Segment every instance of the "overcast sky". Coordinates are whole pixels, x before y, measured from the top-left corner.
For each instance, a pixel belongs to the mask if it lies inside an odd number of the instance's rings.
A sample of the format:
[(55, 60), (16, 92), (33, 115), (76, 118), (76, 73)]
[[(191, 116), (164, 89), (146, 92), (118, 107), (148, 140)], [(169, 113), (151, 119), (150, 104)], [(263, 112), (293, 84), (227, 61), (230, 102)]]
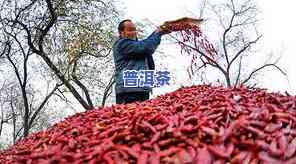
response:
[[(272, 91), (283, 91), (287, 90), (291, 93), (296, 94), (296, 73), (295, 75), (296, 67), (295, 61), (296, 39), (296, 29), (295, 16), (296, 14), (295, 9), (296, 3), (295, 1), (263, 0), (257, 0), (258, 4), (262, 11), (262, 26), (260, 27), (260, 31), (263, 35), (263, 47), (262, 51), (267, 54), (271, 52), (282, 55), (281, 64), (285, 69), (288, 74), (289, 79), (288, 80), (275, 71), (266, 73), (263, 80), (264, 86)], [(125, 10), (127, 17), (139, 21), (147, 18), (156, 24), (160, 24), (165, 21), (174, 19), (185, 16), (192, 16), (198, 6), (199, 1), (195, 0), (152, 0), (146, 1), (124, 0), (126, 10)]]

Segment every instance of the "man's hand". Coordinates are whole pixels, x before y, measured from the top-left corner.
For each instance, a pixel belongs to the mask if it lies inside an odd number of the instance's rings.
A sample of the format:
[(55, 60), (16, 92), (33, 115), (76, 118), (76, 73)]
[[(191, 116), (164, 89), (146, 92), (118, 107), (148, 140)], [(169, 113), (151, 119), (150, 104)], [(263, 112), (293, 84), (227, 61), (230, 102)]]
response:
[(162, 35), (168, 34), (172, 32), (171, 30), (167, 29), (165, 25), (162, 25), (158, 27), (156, 31), (160, 33)]

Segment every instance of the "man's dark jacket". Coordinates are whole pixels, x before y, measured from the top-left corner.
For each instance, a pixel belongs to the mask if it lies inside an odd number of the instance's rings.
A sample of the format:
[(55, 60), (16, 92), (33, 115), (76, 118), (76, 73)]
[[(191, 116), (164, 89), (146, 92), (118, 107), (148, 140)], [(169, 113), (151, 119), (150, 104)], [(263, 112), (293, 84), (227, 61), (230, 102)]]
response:
[(120, 38), (114, 43), (113, 48), (113, 54), (115, 65), (115, 79), (116, 83), (115, 86), (115, 90), (116, 94), (120, 93), (135, 92), (149, 92), (153, 89), (149, 87), (124, 87), (123, 78), (123, 71), (128, 70), (154, 70), (155, 68), (154, 61), (152, 55), (160, 43), (161, 39), (161, 34), (158, 32), (154, 32), (145, 39), (140, 41), (124, 38)]

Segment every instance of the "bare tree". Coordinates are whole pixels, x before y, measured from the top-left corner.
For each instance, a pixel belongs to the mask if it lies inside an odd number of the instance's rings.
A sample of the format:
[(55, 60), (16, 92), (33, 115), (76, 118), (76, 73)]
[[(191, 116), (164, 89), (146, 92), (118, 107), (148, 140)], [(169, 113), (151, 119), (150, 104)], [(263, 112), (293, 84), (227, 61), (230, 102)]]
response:
[(233, 0), (229, 0), (213, 4), (205, 0), (202, 3), (199, 17), (206, 17), (206, 24), (202, 25), (206, 27), (207, 32), (213, 36), (211, 39), (217, 52), (216, 56), (213, 58), (204, 51), (202, 50), (200, 45), (186, 44), (190, 49), (200, 57), (199, 63), (195, 66), (194, 75), (207, 70), (209, 71), (218, 70), (225, 80), (219, 78), (219, 81), (225, 81), (225, 84), (229, 87), (235, 87), (241, 85), (254, 86), (254, 82), (250, 81), (257, 78), (254, 76), (260, 71), (268, 67), (272, 67), (279, 71), (286, 77), (286, 73), (277, 65), (278, 59), (271, 62), (267, 60), (261, 65), (253, 67), (250, 67), (251, 63), (250, 58), (255, 59), (253, 55), (258, 55), (256, 49), (262, 36), (257, 30), (258, 16), (259, 10), (257, 7), (256, 1), (252, 0), (241, 0), (237, 1)]
[[(10, 33), (6, 31), (6, 34), (14, 39), (15, 43), (17, 43), (17, 47), (20, 49), (12, 50), (12, 46), (10, 41), (5, 42), (5, 47), (7, 47), (6, 56), (7, 59), (13, 70), (17, 80), (21, 93), (21, 94), (23, 109), (19, 109), (24, 111), (23, 112), (22, 116), (23, 124), (22, 122), (23, 129), (23, 135), (24, 137), (28, 135), (30, 130), (32, 127), (33, 123), (41, 110), (42, 110), (49, 99), (51, 97), (58, 87), (62, 85), (63, 84), (56, 84), (56, 85), (45, 97), (38, 106), (34, 106), (33, 103), (32, 94), (27, 90), (28, 88), (29, 77), (28, 68), (28, 63), (30, 55), (32, 55), (28, 48), (26, 52), (26, 50), (21, 43), (17, 37), (16, 34)], [(10, 104), (12, 115), (14, 129), (14, 133), (15, 135), (16, 117), (16, 113), (17, 113), (14, 108), (13, 99), (13, 97), (11, 97)], [(19, 58), (15, 58), (14, 56), (18, 56), (19, 55), (23, 57), (22, 59), (18, 61)], [(14, 134), (14, 142), (16, 138)], [(20, 52), (17, 50), (21, 50)], [(30, 98), (31, 96), (31, 100), (30, 102)]]
[[(38, 55), (46, 64), (57, 78), (83, 107), (87, 110), (93, 108), (94, 104), (91, 95), (89, 85), (86, 74), (82, 74), (87, 70), (83, 66), (86, 60), (90, 63), (90, 57), (99, 59), (109, 57), (111, 47), (110, 44), (114, 41), (114, 36), (112, 32), (104, 29), (110, 29), (110, 25), (115, 24), (111, 21), (116, 21), (118, 14), (114, 6), (112, 1), (97, 1), (93, 0), (73, 1), (67, 0), (63, 1), (55, 0), (46, 0), (40, 1), (35, 0), (24, 3), (17, 1), (12, 3), (11, 1), (3, 2), (3, 6), (11, 6), (12, 16), (2, 15), (1, 20), (12, 29), (18, 29), (20, 33), (23, 33), (26, 42), (32, 54)], [(99, 16), (102, 20), (96, 20)], [(96, 78), (99, 83), (103, 83)]]
[[(5, 104), (7, 100), (7, 95), (1, 94), (0, 95), (0, 104), (1, 114), (0, 118), (1, 116), (0, 121), (0, 136), (1, 136), (3, 128), (3, 124), (6, 123), (7, 123), (13, 118), (11, 117), (7, 114), (8, 113), (4, 111)], [(0, 89), (0, 93), (3, 93), (5, 89), (5, 88), (7, 85), (6, 86), (6, 81), (4, 81)]]

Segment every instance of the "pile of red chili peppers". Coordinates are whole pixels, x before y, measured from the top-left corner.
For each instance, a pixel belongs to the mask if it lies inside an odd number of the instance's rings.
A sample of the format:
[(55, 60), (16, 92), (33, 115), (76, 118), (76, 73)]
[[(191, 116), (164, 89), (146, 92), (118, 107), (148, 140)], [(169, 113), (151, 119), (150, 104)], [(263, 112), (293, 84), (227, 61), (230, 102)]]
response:
[(188, 163), (203, 164), (243, 163), (296, 164), (296, 97), (277, 93), (269, 93), (261, 89), (248, 89), (244, 87), (236, 88), (225, 88), (217, 86), (201, 85), (181, 88), (176, 91), (141, 103), (137, 102), (125, 105), (115, 105), (103, 108), (99, 107), (91, 111), (76, 114), (53, 126), (47, 130), (35, 133), (24, 139), (0, 153), (0, 164), (17, 163), (86, 163), (91, 164), (98, 163), (105, 164), (130, 163), (147, 164), (170, 163), (184, 164)]

